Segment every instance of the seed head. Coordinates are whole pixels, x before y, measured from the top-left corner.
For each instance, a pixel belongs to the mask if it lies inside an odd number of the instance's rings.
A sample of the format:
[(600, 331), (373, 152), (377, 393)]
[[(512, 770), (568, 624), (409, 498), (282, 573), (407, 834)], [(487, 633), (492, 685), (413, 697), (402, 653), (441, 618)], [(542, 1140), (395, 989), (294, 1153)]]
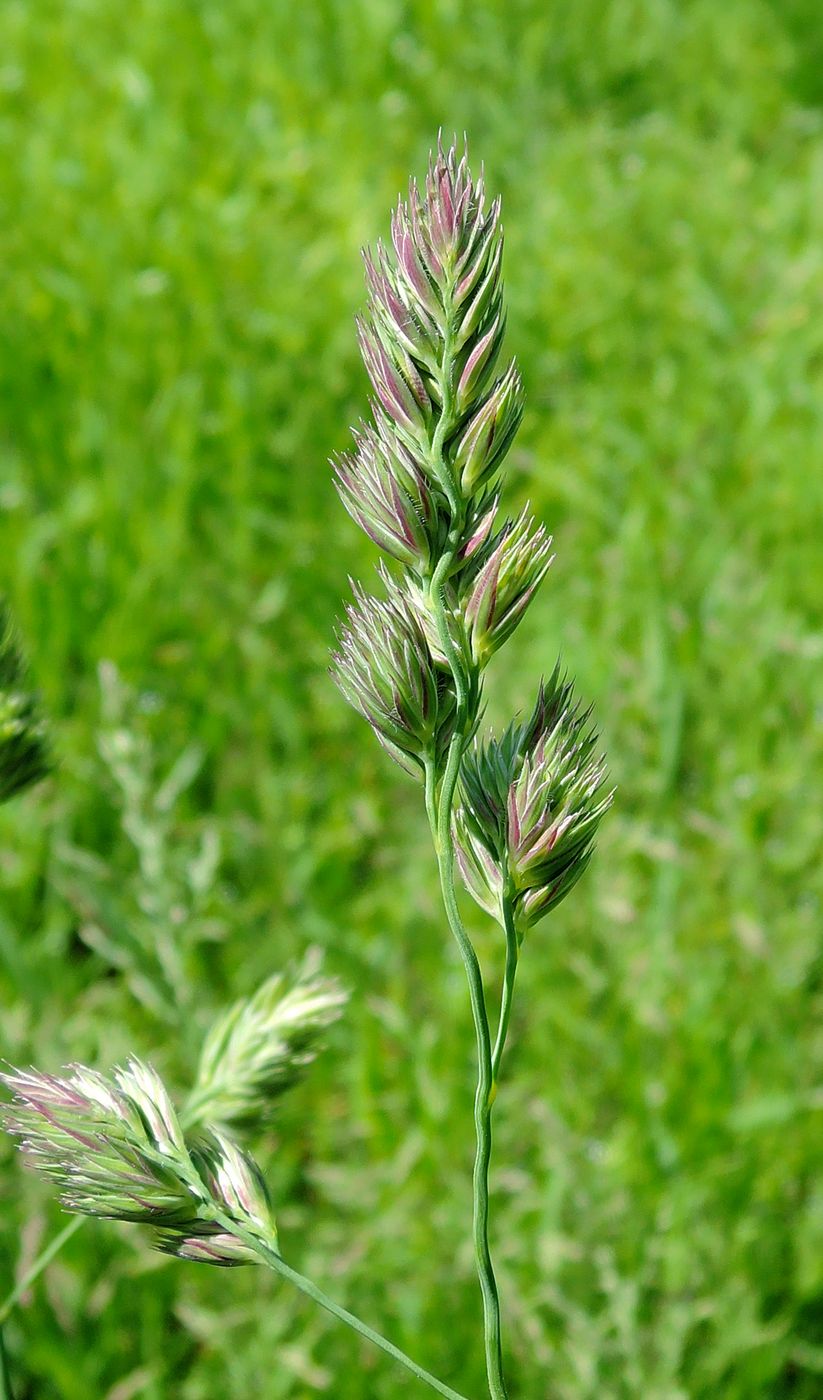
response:
[(267, 980), (253, 996), (238, 1001), (216, 1021), (204, 1042), (194, 1088), (184, 1111), (185, 1123), (208, 1122), (222, 1125), (255, 1126), (267, 1120), (278, 1097), (298, 1079), (320, 1050), (324, 1031), (340, 1017), (349, 997), (336, 980), (318, 975), (319, 958), (311, 953), (295, 974), (280, 973)]
[[(378, 435), (392, 458), (391, 434), (408, 448), (421, 477), (451, 500), (460, 493), (467, 502), (501, 463), (520, 418), (522, 393), (514, 368), (493, 383), (495, 368), (505, 328), (501, 275), (502, 247), (499, 200), (487, 207), (482, 179), (473, 181), (465, 155), (438, 145), (422, 192), (412, 180), (407, 202), (399, 202), (392, 221), (390, 249), (381, 243), (365, 256), (369, 308), (357, 326), (362, 354), (376, 395), (375, 414)], [(385, 505), (380, 507), (378, 526), (359, 500), (357, 519), (382, 546), (413, 567), (422, 558), (413, 523), (393, 500), (391, 520), (401, 519), (399, 555), (394, 526), (387, 534), (393, 545), (386, 543)], [(437, 423), (448, 410), (441, 452), (428, 451)], [(432, 502), (423, 502), (422, 520), (428, 535)], [(416, 510), (419, 486), (410, 494)]]
[[(187, 1145), (178, 1118), (162, 1081), (148, 1065), (134, 1059), (107, 1076), (77, 1064), (63, 1077), (16, 1069), (1, 1077), (14, 1096), (14, 1104), (1, 1114), (5, 1128), (20, 1139), (20, 1147), (30, 1164), (56, 1182), (62, 1203), (72, 1212), (145, 1224), (158, 1231), (157, 1243), (168, 1252), (185, 1253), (192, 1240), (204, 1241), (202, 1257), (212, 1263), (252, 1262), (254, 1253), (237, 1237), (225, 1243), (226, 1227), (214, 1221), (215, 1209), (230, 1215), (242, 1228), (257, 1228), (269, 1238), (274, 1228), (255, 1167), (228, 1141), (208, 1131), (192, 1152)], [(247, 1178), (255, 1180), (253, 1192)]]
[(541, 685), (534, 711), (526, 722), (510, 726), (500, 740), (491, 739), (465, 756), (462, 777), (463, 801), (455, 817), (458, 860), (468, 890), (479, 903), (502, 921), (502, 894), (510, 898), (520, 936), (561, 901), (581, 876), (591, 858), (596, 830), (613, 797), (605, 788), (605, 764), (595, 752), (597, 734), (587, 726), (589, 717), (574, 700), (571, 686), (556, 670), (548, 683)]

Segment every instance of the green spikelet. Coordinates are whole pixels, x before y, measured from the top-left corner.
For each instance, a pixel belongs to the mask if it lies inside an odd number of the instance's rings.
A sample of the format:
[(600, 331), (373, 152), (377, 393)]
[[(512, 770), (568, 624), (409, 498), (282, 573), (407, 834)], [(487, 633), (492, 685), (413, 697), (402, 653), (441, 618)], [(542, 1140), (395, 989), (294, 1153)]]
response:
[(0, 602), (0, 802), (4, 802), (44, 778), (51, 769), (45, 725), (40, 715), (36, 698), (27, 685), (26, 670), (7, 608)]
[(270, 1118), (275, 1101), (299, 1078), (318, 1053), (324, 1031), (341, 1017), (348, 996), (336, 980), (318, 975), (319, 959), (310, 953), (296, 973), (282, 973), (272, 976), (250, 997), (237, 1002), (218, 1018), (205, 1040), (201, 1053), (195, 1084), (183, 1115), (188, 1126), (205, 1121), (226, 1126), (258, 1127)]

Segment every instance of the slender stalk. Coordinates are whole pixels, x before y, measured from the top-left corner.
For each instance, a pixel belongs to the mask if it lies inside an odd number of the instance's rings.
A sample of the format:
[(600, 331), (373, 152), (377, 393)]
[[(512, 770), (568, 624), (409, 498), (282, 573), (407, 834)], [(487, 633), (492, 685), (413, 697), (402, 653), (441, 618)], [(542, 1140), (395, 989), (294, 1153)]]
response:
[[(489, 1026), (480, 966), (473, 946), (465, 931), (456, 900), (454, 873), (454, 850), (451, 826), (456, 785), (470, 721), (465, 670), (448, 625), (445, 585), (454, 561), (456, 544), (462, 529), (462, 506), (450, 495), (453, 517), (449, 546), (438, 562), (431, 579), (429, 591), (439, 638), (453, 677), (457, 707), (457, 728), (449, 750), (432, 829), (446, 914), (466, 970), (477, 1045), (478, 1073), (474, 1110), (476, 1148), (473, 1175), (473, 1240), (484, 1313), (484, 1345), (489, 1393), (493, 1400), (508, 1400), (503, 1371), (500, 1304), (489, 1244), (489, 1170), (492, 1147), (491, 1110), (495, 1091)], [(448, 467), (444, 460), (443, 447), (452, 416), (452, 329), (450, 318), (446, 325), (441, 370), (442, 410), (432, 442), (432, 459), (442, 479), (448, 479)], [(431, 822), (434, 799), (431, 789), (431, 770), (426, 768), (426, 804)]]
[(88, 1217), (77, 1215), (72, 1218), (64, 1228), (46, 1247), (19, 1281), (0, 1307), (0, 1326), (7, 1319), (13, 1309), (43, 1271), (59, 1252), (67, 1241), (85, 1224)]
[(440, 794), (437, 826), (434, 833), (441, 885), (448, 921), (459, 948), (467, 976), (477, 1044), (478, 1074), (474, 1111), (476, 1150), (473, 1178), (473, 1233), (476, 1263), (484, 1309), (484, 1341), (489, 1393), (493, 1400), (508, 1400), (503, 1371), (500, 1306), (489, 1243), (489, 1169), (492, 1147), (491, 1111), (494, 1095), (491, 1052), (491, 1040), (480, 968), (476, 953), (465, 930), (457, 904), (454, 877), (454, 851), (451, 830), (451, 815), (464, 740), (459, 734), (452, 739)]
[[(239, 1229), (237, 1223), (227, 1216), (216, 1216), (220, 1224), (233, 1234), (239, 1235), (252, 1246), (267, 1265), (289, 1280), (310, 1298), (391, 1356), (418, 1378), (450, 1400), (467, 1400), (464, 1396), (453, 1390), (417, 1364), (397, 1347), (355, 1316), (337, 1305), (309, 1280), (285, 1263), (273, 1247), (264, 1243), (253, 1233)], [(89, 1217), (78, 1215), (52, 1241), (8, 1296), (0, 1309), (0, 1400), (13, 1400), (2, 1334), (1, 1325), (27, 1290), (70, 1237), (88, 1221)]]
[(501, 1063), (508, 1032), (516, 977), (519, 959), (519, 942), (515, 928), (510, 896), (506, 890), (502, 900), (506, 938), (506, 959), (500, 1016), (494, 1048), (492, 1054), (492, 1071), (495, 1094), (498, 1085)]
[(398, 1348), (354, 1315), (336, 1303), (310, 1280), (285, 1262), (271, 1243), (262, 1239), (252, 1231), (244, 1230), (229, 1216), (214, 1212), (214, 1219), (232, 1233), (241, 1238), (253, 1249), (268, 1267), (289, 1281), (302, 1293), (383, 1351), (408, 1370), (412, 1375), (449, 1400), (466, 1400), (466, 1398), (420, 1366)]

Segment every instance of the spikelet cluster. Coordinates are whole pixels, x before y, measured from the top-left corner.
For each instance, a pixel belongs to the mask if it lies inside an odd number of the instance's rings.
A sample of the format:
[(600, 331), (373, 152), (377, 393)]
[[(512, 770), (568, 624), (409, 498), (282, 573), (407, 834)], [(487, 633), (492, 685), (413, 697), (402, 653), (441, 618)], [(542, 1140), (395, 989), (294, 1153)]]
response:
[[(515, 363), (499, 366), (505, 323), (501, 271), (503, 247), (499, 199), (488, 204), (482, 179), (473, 181), (465, 155), (439, 148), (422, 191), (412, 181), (407, 202), (399, 202), (391, 224), (391, 243), (365, 255), (369, 308), (357, 326), (362, 354), (374, 392), (373, 422), (356, 429), (354, 449), (335, 462), (336, 483), (345, 508), (381, 550), (406, 571), (399, 583), (382, 570), (383, 597), (373, 598), (357, 587), (334, 661), (335, 676), (346, 699), (367, 718), (384, 747), (408, 770), (416, 773), (428, 759), (441, 764), (456, 721), (470, 732), (480, 706), (480, 672), (517, 625), (551, 563), (548, 538), (526, 513), (495, 528), (499, 472), (522, 416), (523, 390)], [(432, 588), (436, 572), (443, 588), (450, 640), (447, 645), (435, 624)], [(454, 717), (454, 658), (458, 658), (468, 714)]]
[[(443, 536), (436, 524), (452, 523), (453, 503), (458, 495), (466, 502), (489, 482), (507, 451), (522, 414), (522, 389), (514, 364), (496, 379), (495, 371), (505, 328), (501, 275), (502, 243), (499, 200), (487, 205), (482, 179), (473, 183), (466, 160), (452, 148), (446, 155), (441, 148), (430, 166), (424, 192), (412, 181), (407, 202), (399, 201), (391, 226), (391, 249), (379, 242), (374, 254), (365, 253), (369, 301), (367, 313), (357, 324), (361, 351), (375, 394), (374, 431), (356, 435), (356, 451), (347, 458), (346, 505), (356, 503), (361, 523), (370, 518), (374, 507), (373, 482), (391, 483), (422, 507), (425, 541), (403, 561), (425, 573)], [(429, 450), (439, 427), (443, 456)]]
[(412, 181), (407, 202), (399, 201), (391, 225), (391, 243), (365, 255), (369, 303), (358, 329), (364, 361), (374, 390), (373, 423), (355, 431), (355, 448), (336, 462), (337, 487), (346, 509), (369, 536), (404, 572), (399, 581), (381, 567), (383, 597), (373, 598), (357, 586), (334, 660), (334, 675), (346, 699), (364, 716), (388, 752), (412, 774), (433, 765), (439, 773), (455, 733), (464, 740), (463, 807), (456, 821), (461, 869), (474, 896), (501, 918), (504, 890), (524, 928), (553, 908), (581, 875), (591, 854), (593, 833), (605, 809), (602, 763), (593, 757), (594, 737), (557, 672), (541, 691), (531, 720), (467, 754), (481, 709), (483, 668), (514, 632), (552, 564), (551, 538), (527, 511), (498, 523), (499, 472), (522, 416), (522, 387), (516, 365), (498, 366), (505, 324), (499, 199), (487, 204), (483, 180), (473, 181), (465, 156), (439, 146), (422, 191)]
[(252, 996), (238, 1001), (217, 1018), (203, 1043), (194, 1087), (183, 1114), (187, 1127), (203, 1122), (228, 1127), (256, 1128), (268, 1120), (281, 1094), (293, 1085), (319, 1053), (324, 1031), (340, 1018), (348, 997), (338, 980), (319, 975), (319, 958), (312, 952), (294, 974), (277, 973), (262, 984)]
[(386, 596), (372, 597), (355, 584), (354, 603), (347, 608), (347, 620), (334, 661), (336, 682), (345, 698), (367, 720), (384, 749), (410, 774), (422, 769), (429, 754), (440, 761), (455, 730), (455, 698), (445, 658), (438, 653), (424, 604), (381, 570)]
[(269, 1120), (274, 1103), (318, 1055), (324, 1030), (339, 1018), (348, 998), (337, 980), (320, 975), (320, 954), (312, 949), (297, 969), (271, 977), (251, 996), (237, 1002), (216, 1019), (203, 1045), (194, 1087), (179, 1116), (159, 1075), (136, 1057), (106, 1075), (77, 1064), (61, 1077), (32, 1070), (13, 1070), (0, 1076), (14, 1098), (12, 1104), (0, 1110), (0, 1124), (17, 1137), (28, 1162), (56, 1183), (62, 1203), (73, 1212), (149, 1225), (160, 1250), (197, 1261), (225, 1265), (256, 1262), (249, 1235), (276, 1246), (276, 1227), (259, 1167), (231, 1136), (233, 1130), (258, 1128)]
[[(2, 1076), (15, 1101), (3, 1114), (4, 1126), (20, 1139), (21, 1149), (32, 1165), (56, 1182), (61, 1201), (69, 1211), (152, 1226), (158, 1246), (168, 1252), (225, 1266), (254, 1261), (256, 1255), (240, 1235), (248, 1230), (270, 1241), (276, 1234), (263, 1181), (255, 1164), (233, 1141), (216, 1131), (203, 1128), (194, 1144), (188, 1143), (165, 1086), (151, 1067), (134, 1058), (108, 1076), (77, 1065), (65, 1076), (51, 1076), (35, 1071), (13, 1071)], [(229, 1217), (239, 1226), (237, 1236), (215, 1220), (215, 1212)]]
[(572, 686), (556, 669), (549, 681), (541, 684), (534, 709), (527, 721), (512, 724), (500, 738), (478, 743), (465, 756), (461, 775), (462, 799), (454, 820), (458, 864), (467, 888), (480, 905), (503, 922), (503, 896), (510, 901), (519, 937), (559, 903), (579, 879), (591, 858), (597, 827), (613, 799), (605, 784), (605, 762), (597, 751), (597, 735), (589, 725), (589, 716), (574, 699)]
[(0, 802), (4, 802), (46, 776), (50, 767), (45, 726), (40, 716), (36, 699), (27, 685), (25, 667), (15, 637), (8, 610), (0, 603)]

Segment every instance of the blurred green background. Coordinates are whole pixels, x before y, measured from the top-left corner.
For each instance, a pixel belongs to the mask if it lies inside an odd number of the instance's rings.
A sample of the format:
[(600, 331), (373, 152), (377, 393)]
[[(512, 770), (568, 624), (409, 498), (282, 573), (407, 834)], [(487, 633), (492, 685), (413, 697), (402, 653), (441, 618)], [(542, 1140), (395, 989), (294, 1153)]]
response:
[[(619, 792), (590, 875), (527, 945), (506, 1082), (496, 1110), (495, 1232), (513, 1400), (812, 1400), (823, 1395), (823, 995), (820, 784), (823, 756), (823, 14), (817, 0), (315, 0), (300, 7), (282, 0), (4, 0), (0, 23), (0, 571), (56, 729), (60, 774), (0, 815), (0, 1055), (51, 1069), (77, 1058), (105, 1066), (135, 1050), (182, 1087), (212, 1011), (312, 944), (354, 991), (350, 1016), (312, 1076), (284, 1105), (276, 1135), (258, 1144), (276, 1198), (287, 1257), (467, 1395), (483, 1393), (478, 1299), (468, 1242), (473, 1038), (462, 974), (441, 915), (418, 791), (383, 755), (327, 679), (327, 654), (349, 574), (368, 576), (376, 555), (336, 502), (327, 462), (367, 403), (352, 319), (363, 299), (359, 246), (387, 232), (389, 209), (442, 127), (463, 132), (504, 201), (510, 349), (520, 357), (529, 405), (508, 472), (506, 506), (530, 502), (555, 535), (558, 560), (526, 623), (490, 676), (492, 720), (525, 706), (559, 650), (596, 708)], [(5, 1328), (18, 1400), (213, 1400), (214, 1396), (393, 1400), (422, 1392), (410, 1378), (274, 1280), (250, 1269), (227, 1274), (161, 1259), (129, 1228), (87, 1225), (52, 1265)], [(62, 1225), (60, 1211), (4, 1143), (0, 1148), (0, 1294)], [(498, 938), (468, 909), (492, 982), (503, 955)]]

